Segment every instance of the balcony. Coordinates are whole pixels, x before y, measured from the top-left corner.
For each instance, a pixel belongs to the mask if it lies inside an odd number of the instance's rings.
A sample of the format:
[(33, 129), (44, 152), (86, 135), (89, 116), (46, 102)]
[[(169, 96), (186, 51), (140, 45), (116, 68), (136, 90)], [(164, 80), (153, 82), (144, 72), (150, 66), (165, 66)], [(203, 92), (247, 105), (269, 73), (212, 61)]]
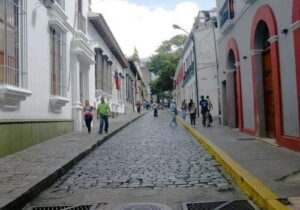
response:
[(86, 22), (86, 18), (79, 12), (77, 13), (78, 23), (78, 29), (84, 33), (85, 35), (86, 33), (86, 24), (87, 26)]
[(194, 67), (194, 62), (192, 62), (192, 63), (189, 67), (187, 71), (185, 73), (182, 86), (184, 87), (190, 80), (194, 75), (195, 74)]
[(219, 18), (221, 33), (224, 34), (226, 33), (233, 27), (234, 23), (233, 19), (235, 15), (234, 10), (233, 1), (231, 0), (226, 0), (224, 4), (220, 10), (219, 13)]

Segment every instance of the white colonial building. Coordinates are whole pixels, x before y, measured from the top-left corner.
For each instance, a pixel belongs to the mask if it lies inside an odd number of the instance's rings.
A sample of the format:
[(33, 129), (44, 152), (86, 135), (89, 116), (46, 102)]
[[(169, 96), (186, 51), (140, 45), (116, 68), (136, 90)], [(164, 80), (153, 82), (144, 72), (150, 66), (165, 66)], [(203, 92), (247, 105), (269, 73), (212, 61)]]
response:
[(219, 71), (222, 93), (222, 103), (223, 123), (232, 128), (238, 128), (242, 132), (263, 137), (272, 138), (276, 140), (278, 144), (300, 152), (300, 135), (299, 131), (300, 123), (299, 121), (300, 117), (300, 64), (299, 60), (300, 50), (300, 0), (217, 0), (217, 4), (219, 17), (219, 23), (221, 36), (218, 40), (219, 50)]
[(0, 157), (20, 150), (43, 141), (68, 132), (82, 130), (83, 121), (82, 110), (85, 100), (89, 100), (91, 105), (97, 106), (100, 97), (104, 96), (109, 103), (114, 117), (126, 111), (133, 111), (133, 106), (134, 78), (130, 78), (129, 65), (118, 44), (101, 14), (91, 13), (91, 0), (0, 0)]
[[(197, 100), (196, 85), (198, 85), (198, 98), (202, 95), (210, 97), (213, 105), (213, 109), (210, 113), (214, 116), (218, 116), (219, 112), (218, 97), (218, 80), (217, 67), (216, 38), (218, 33), (215, 29), (215, 11), (199, 11), (194, 23), (191, 33), (186, 43), (175, 74), (176, 88), (176, 94), (177, 104), (181, 104), (184, 98), (188, 104), (191, 98), (195, 103)], [(197, 74), (198, 84), (196, 84), (195, 64), (194, 49), (194, 43), (195, 45)]]

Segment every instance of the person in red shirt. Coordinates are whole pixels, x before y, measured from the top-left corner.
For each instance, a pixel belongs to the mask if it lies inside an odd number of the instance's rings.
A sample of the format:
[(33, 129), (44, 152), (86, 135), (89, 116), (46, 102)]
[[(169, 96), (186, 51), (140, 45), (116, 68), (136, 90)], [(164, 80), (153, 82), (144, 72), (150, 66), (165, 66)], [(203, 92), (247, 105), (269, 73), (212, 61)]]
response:
[(142, 104), (138, 101), (136, 104), (137, 110), (140, 115), (140, 113)]

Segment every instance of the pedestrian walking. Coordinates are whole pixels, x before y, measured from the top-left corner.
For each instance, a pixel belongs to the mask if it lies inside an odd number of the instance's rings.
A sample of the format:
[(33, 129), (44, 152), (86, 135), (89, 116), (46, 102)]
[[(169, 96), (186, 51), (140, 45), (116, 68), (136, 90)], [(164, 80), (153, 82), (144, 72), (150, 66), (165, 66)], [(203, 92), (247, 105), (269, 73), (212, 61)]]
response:
[[(202, 124), (205, 128), (206, 126), (206, 122), (209, 116), (208, 115), (208, 102), (204, 97), (202, 94), (199, 104), (201, 108), (202, 122)], [(210, 123), (209, 120), (207, 126), (210, 127)]]
[(83, 109), (85, 123), (88, 130), (88, 134), (92, 133), (91, 132), (91, 123), (93, 119), (93, 115), (92, 112), (94, 109), (94, 108), (92, 105), (91, 107), (88, 100), (86, 100), (85, 103), (85, 105)]
[(184, 99), (181, 105), (182, 114), (182, 118), (185, 120), (186, 120), (187, 108), (187, 104), (185, 100), (186, 99)]
[(210, 112), (211, 111), (213, 110), (213, 106), (211, 101), (209, 97), (210, 96), (206, 96), (206, 100), (208, 101), (208, 120), (210, 124), (214, 121), (213, 120), (212, 116)]
[(177, 114), (177, 109), (176, 104), (174, 100), (173, 99), (170, 105), (171, 118), (170, 127), (174, 127), (172, 125), (174, 124), (176, 128), (177, 126), (176, 116)]
[(190, 99), (190, 102), (188, 104), (188, 109), (189, 113), (192, 106), (193, 102), (194, 104), (193, 99)]
[(157, 103), (153, 103), (154, 117), (158, 117), (158, 107)]
[(140, 115), (141, 109), (142, 104), (138, 101), (136, 104), (138, 114), (139, 113)]
[(109, 105), (106, 103), (105, 102), (104, 97), (101, 97), (101, 103), (98, 105), (97, 110), (97, 118), (98, 120), (100, 116), (100, 125), (98, 133), (101, 134), (103, 133), (103, 127), (106, 134), (108, 132), (109, 124), (108, 118), (110, 111)]
[(197, 110), (196, 107), (195, 103), (193, 103), (190, 110), (190, 114), (191, 126), (194, 127), (195, 127), (196, 117)]

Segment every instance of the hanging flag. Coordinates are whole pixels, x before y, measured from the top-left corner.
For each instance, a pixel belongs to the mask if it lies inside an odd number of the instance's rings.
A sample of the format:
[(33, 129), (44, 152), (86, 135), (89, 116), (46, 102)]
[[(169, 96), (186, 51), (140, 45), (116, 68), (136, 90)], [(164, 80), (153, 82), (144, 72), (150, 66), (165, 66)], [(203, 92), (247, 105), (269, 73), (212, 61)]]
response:
[(120, 87), (120, 81), (118, 72), (116, 70), (114, 77), (115, 85), (116, 89), (118, 89), (119, 91)]

